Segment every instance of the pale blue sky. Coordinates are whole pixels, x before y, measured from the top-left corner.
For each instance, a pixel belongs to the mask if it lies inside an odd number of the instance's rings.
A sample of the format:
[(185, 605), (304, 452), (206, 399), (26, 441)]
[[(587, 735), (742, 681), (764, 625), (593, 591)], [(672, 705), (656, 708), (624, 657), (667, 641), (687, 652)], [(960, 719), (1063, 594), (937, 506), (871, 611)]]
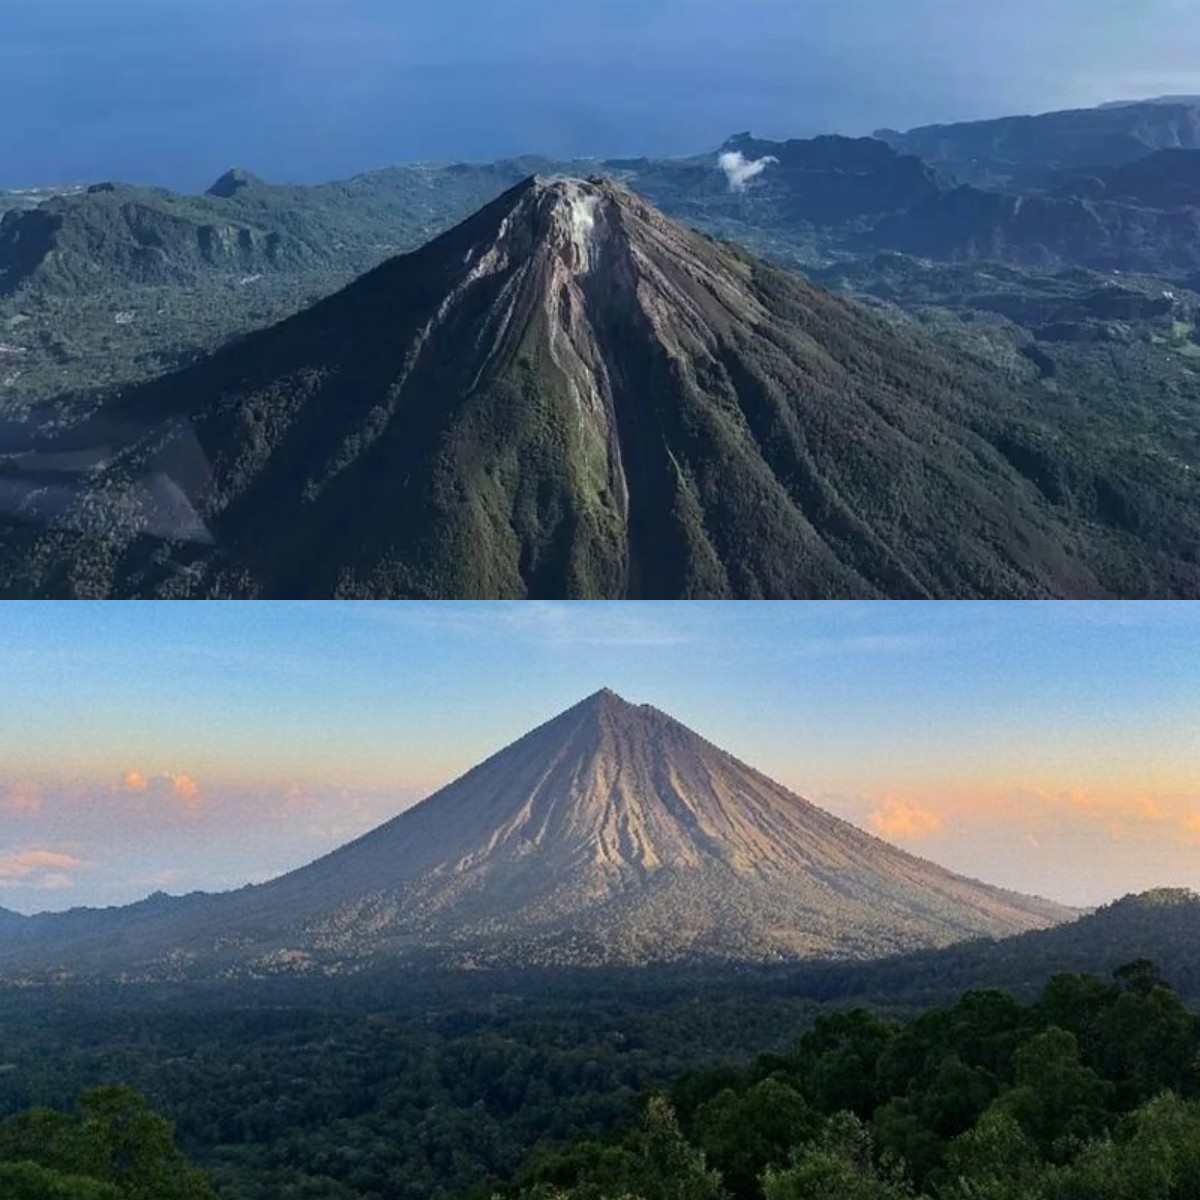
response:
[(887, 603), (439, 604), (18, 604), (0, 607), (0, 906), (28, 908), (131, 899), (159, 886), (175, 891), (230, 886), (288, 869), (375, 825), (589, 693), (609, 685), (632, 701), (653, 703), (814, 801), (924, 855), (980, 877), (1085, 904), (1158, 883), (1200, 884), (1200, 605)]
[(274, 179), (318, 180), (410, 159), (481, 158), (539, 152), (555, 155), (669, 154), (706, 151), (737, 130), (795, 136), (1037, 111), (1136, 96), (1200, 90), (1200, 19), (1196, 0), (1008, 0), (1002, 5), (963, 0), (541, 0), (57, 0), (2, 0), (0, 27), (0, 188), (113, 177), (200, 189), (235, 162)]

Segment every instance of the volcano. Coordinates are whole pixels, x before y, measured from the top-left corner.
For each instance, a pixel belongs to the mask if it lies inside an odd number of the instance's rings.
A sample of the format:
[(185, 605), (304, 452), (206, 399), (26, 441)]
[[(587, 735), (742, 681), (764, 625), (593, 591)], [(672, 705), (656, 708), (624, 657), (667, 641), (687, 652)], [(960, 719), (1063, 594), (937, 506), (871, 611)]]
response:
[[(134, 389), (35, 454), (0, 460), (0, 493), (9, 516), (0, 520), (0, 594), (12, 597), (228, 597), (567, 598), (1085, 596), (1179, 590), (1176, 565), (1114, 510), (1102, 518), (1068, 509), (1077, 490), (1049, 493), (1044, 436), (1034, 456), (977, 367), (920, 334), (674, 222), (614, 181), (532, 177), (420, 250), (390, 261), (313, 307), (172, 374)], [(82, 453), (75, 476), (60, 467)]]
[(25, 936), (1, 941), (0, 968), (69, 960), (74, 968), (223, 970), (330, 969), (415, 956), (449, 965), (626, 965), (702, 961), (762, 962), (819, 957), (856, 959), (1051, 926), (1073, 914), (1060, 906), (965, 879), (881, 841), (805, 801), (658, 710), (602, 691), (544, 724), (395, 819), (310, 865), (266, 884), (214, 897), (155, 898), (124, 910), (29, 918)]

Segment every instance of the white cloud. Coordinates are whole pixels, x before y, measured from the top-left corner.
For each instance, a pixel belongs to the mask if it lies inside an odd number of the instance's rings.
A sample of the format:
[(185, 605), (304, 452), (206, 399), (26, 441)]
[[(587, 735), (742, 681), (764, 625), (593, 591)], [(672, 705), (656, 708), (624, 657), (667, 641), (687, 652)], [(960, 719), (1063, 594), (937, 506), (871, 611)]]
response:
[(748, 182), (763, 172), (768, 165), (779, 163), (775, 156), (765, 156), (756, 160), (747, 160), (741, 151), (722, 153), (718, 160), (718, 167), (725, 172), (731, 191), (744, 191)]

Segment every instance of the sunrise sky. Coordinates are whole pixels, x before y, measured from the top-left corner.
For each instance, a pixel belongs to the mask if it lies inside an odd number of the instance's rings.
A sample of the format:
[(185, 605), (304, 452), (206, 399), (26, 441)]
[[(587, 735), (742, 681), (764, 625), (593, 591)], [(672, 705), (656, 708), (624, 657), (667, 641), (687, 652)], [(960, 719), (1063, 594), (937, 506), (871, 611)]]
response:
[(25, 911), (128, 902), (154, 891), (217, 890), (264, 879), (303, 863), (392, 816), (533, 727), (603, 686), (662, 709), (820, 805), (914, 852), (976, 877), (1084, 906), (1157, 885), (1200, 886), (1200, 606), (1184, 604), (898, 603), (446, 604), (8, 604), (0, 607), (0, 906)]

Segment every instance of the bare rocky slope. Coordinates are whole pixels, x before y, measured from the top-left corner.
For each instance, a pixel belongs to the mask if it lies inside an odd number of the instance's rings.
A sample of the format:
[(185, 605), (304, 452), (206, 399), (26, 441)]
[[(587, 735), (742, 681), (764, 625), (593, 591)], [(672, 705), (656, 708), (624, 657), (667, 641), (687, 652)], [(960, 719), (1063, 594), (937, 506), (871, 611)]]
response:
[(1050, 926), (1073, 915), (1064, 907), (965, 879), (884, 843), (801, 799), (656, 709), (633, 705), (604, 690), (517, 741), (417, 806), (319, 861), (265, 885), (215, 897), (155, 898), (128, 909), (29, 919), (24, 936), (0, 935), (0, 971), (9, 976), (57, 961), (82, 971), (119, 968), (142, 975), (220, 971), (336, 970), (408, 954), (448, 964), (636, 964), (678, 961), (771, 961), (820, 957), (855, 959)]

